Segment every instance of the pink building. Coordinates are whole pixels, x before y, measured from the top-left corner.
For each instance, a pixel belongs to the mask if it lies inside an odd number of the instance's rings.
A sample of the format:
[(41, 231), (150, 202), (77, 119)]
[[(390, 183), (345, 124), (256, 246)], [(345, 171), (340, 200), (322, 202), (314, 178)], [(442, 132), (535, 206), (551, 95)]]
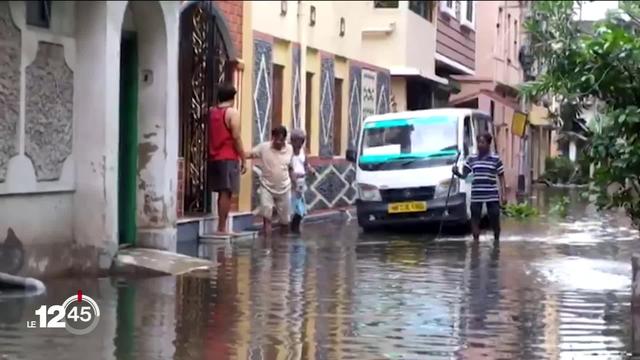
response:
[[(520, 148), (520, 138), (511, 134), (511, 123), (514, 112), (521, 109), (517, 97), (517, 86), (523, 82), (523, 71), (518, 60), (523, 37), (522, 25), (525, 15), (527, 1), (476, 1), (475, 5), (477, 14), (482, 14), (475, 23), (475, 74), (453, 76), (461, 85), (461, 92), (450, 97), (450, 104), (457, 107), (477, 108), (491, 114), (496, 125), (496, 145), (505, 165), (508, 190), (512, 193), (517, 188)], [(525, 174), (529, 173), (528, 165)]]

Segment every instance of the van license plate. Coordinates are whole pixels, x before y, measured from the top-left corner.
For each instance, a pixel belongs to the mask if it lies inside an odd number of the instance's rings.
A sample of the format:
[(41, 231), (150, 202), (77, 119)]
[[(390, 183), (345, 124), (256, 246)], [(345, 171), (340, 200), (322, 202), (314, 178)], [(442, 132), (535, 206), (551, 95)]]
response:
[(415, 202), (392, 203), (388, 205), (388, 213), (392, 214), (395, 213), (402, 213), (421, 212), (425, 212), (427, 209), (427, 202), (419, 202), (417, 201)]

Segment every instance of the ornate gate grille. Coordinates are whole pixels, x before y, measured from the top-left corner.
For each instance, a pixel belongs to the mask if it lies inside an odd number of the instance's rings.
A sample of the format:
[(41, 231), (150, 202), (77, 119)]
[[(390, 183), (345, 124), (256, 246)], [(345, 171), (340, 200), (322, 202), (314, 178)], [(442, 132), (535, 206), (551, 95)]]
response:
[(228, 53), (212, 8), (212, 1), (202, 1), (193, 4), (182, 12), (180, 23), (180, 155), (184, 160), (184, 214), (201, 214), (210, 211), (210, 195), (207, 191), (207, 149), (208, 109), (214, 104), (218, 86), (230, 76)]

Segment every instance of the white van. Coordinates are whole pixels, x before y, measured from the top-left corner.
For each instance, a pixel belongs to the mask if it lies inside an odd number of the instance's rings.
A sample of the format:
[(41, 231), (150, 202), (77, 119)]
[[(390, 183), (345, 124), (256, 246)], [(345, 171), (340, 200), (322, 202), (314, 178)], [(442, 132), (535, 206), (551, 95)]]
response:
[[(493, 122), (490, 115), (474, 109), (443, 108), (369, 116), (362, 123), (356, 149), (347, 150), (347, 159), (355, 163), (358, 194), (356, 203), (358, 224), (365, 230), (387, 225), (439, 222), (468, 224), (470, 219), (470, 200), (471, 182), (452, 177), (452, 167), (456, 162), (460, 169), (468, 155), (476, 152), (476, 135), (487, 131), (493, 136), (492, 151), (496, 152)], [(447, 207), (448, 211), (444, 211), (448, 191), (451, 186)]]

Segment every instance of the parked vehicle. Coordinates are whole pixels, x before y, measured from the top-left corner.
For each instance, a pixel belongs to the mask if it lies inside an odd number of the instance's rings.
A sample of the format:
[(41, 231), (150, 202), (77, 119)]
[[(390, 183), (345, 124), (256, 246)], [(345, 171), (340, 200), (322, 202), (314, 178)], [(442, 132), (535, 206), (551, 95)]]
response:
[[(380, 226), (422, 223), (437, 223), (442, 221), (467, 225), (470, 220), (470, 204), (471, 176), (464, 181), (451, 176), (451, 168), (456, 162), (460, 169), (469, 154), (476, 152), (476, 135), (482, 132), (495, 133), (491, 115), (472, 109), (445, 108), (376, 115), (366, 118), (361, 126), (356, 149), (347, 150), (347, 159), (356, 164), (356, 178), (358, 197), (356, 203), (358, 224), (366, 231)], [(450, 186), (451, 189), (446, 212), (445, 205)]]

